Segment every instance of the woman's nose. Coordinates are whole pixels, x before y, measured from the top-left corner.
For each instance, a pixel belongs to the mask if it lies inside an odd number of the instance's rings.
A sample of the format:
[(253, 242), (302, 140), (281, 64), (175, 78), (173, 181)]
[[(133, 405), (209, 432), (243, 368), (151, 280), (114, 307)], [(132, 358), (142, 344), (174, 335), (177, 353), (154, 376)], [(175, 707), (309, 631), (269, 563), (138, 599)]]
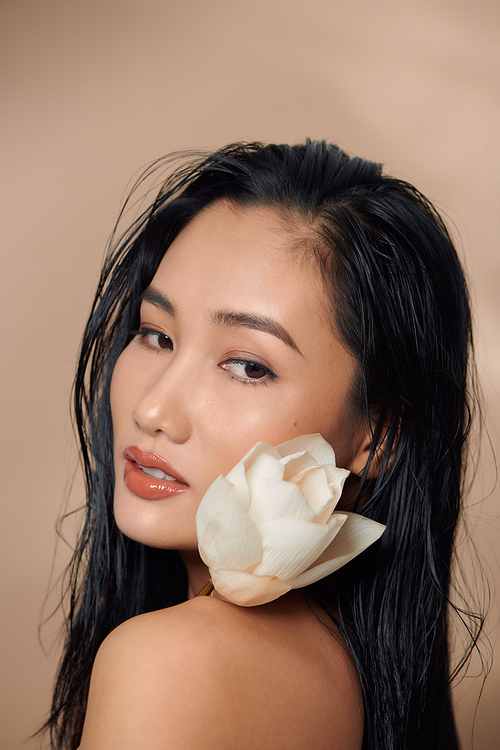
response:
[(193, 389), (185, 369), (180, 361), (169, 363), (168, 367), (155, 377), (146, 385), (145, 389), (133, 411), (132, 418), (147, 434), (154, 435), (160, 432), (165, 434), (170, 441), (181, 444), (187, 441), (191, 435), (193, 428), (189, 406), (189, 392)]

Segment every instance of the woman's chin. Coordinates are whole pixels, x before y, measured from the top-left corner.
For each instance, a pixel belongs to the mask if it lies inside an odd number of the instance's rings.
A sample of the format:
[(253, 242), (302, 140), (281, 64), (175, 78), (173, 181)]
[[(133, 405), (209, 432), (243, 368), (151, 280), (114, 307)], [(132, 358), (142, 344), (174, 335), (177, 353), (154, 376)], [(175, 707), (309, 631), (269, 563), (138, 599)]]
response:
[(160, 549), (191, 550), (198, 550), (195, 521), (195, 513), (183, 513), (181, 518), (176, 518), (177, 514), (173, 513), (171, 508), (160, 507), (158, 503), (147, 503), (144, 507), (142, 503), (131, 502), (127, 499), (115, 496), (114, 509), (114, 514), (116, 525), (125, 536), (132, 540), (144, 545)]

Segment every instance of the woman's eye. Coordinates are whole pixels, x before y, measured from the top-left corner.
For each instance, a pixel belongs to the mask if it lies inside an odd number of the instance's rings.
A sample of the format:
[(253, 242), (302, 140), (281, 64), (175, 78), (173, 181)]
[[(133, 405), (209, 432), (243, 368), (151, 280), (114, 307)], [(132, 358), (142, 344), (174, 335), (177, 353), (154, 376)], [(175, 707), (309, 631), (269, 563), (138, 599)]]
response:
[(153, 349), (171, 351), (173, 348), (173, 343), (169, 336), (162, 332), (147, 328), (142, 328), (138, 331), (131, 334), (140, 338), (143, 344)]
[(278, 377), (271, 370), (260, 363), (247, 360), (239, 360), (233, 359), (222, 363), (220, 366), (234, 377), (245, 382), (250, 382), (267, 381)]

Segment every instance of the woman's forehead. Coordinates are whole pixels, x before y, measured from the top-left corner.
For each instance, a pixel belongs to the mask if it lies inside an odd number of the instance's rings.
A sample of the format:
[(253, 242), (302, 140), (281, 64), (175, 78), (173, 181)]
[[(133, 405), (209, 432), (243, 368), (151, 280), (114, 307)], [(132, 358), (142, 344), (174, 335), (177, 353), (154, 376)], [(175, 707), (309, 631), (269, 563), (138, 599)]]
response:
[(176, 238), (166, 253), (153, 280), (153, 286), (168, 289), (168, 297), (183, 298), (191, 305), (222, 309), (228, 308), (243, 309), (250, 307), (257, 312), (271, 312), (288, 317), (297, 313), (314, 319), (317, 326), (322, 318), (327, 327), (332, 325), (324, 311), (330, 305), (313, 253), (305, 248), (305, 230), (300, 240), (296, 222), (287, 225), (283, 214), (272, 208), (262, 207), (241, 207), (227, 201), (219, 201), (200, 212)]

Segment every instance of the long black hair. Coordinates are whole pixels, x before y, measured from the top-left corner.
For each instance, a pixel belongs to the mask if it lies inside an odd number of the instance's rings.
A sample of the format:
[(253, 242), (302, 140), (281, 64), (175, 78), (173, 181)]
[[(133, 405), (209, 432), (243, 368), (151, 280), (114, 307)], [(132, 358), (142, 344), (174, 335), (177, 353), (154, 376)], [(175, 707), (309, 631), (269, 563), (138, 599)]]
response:
[[(99, 646), (112, 629), (133, 615), (177, 604), (187, 598), (187, 575), (176, 551), (149, 548), (123, 536), (113, 519), (113, 456), (109, 388), (113, 367), (137, 325), (139, 300), (173, 239), (201, 209), (219, 199), (228, 199), (241, 206), (272, 206), (295, 226), (299, 218), (312, 240), (309, 245), (321, 270), (335, 327), (359, 364), (352, 406), (373, 425), (372, 450), (365, 470), (356, 483), (362, 513), (388, 526), (381, 540), (339, 572), (305, 590), (337, 621), (357, 668), (366, 704), (363, 750), (458, 748), (450, 697), (448, 613), (453, 542), (461, 510), (464, 477), (463, 466), (471, 415), (468, 379), (471, 324), (466, 284), (461, 266), (446, 227), (432, 205), (410, 184), (383, 174), (381, 165), (348, 155), (332, 144), (307, 141), (303, 146), (236, 144), (209, 155), (186, 158), (162, 185), (152, 203), (113, 245), (105, 264), (83, 340), (74, 391), (74, 414), (80, 441), (88, 497), (86, 518), (70, 569), (67, 638), (48, 723), (54, 748), (76, 749), (79, 745), (92, 665)], [(164, 159), (149, 169), (149, 175), (170, 162)], [(375, 476), (369, 465), (376, 460), (378, 468)]]

